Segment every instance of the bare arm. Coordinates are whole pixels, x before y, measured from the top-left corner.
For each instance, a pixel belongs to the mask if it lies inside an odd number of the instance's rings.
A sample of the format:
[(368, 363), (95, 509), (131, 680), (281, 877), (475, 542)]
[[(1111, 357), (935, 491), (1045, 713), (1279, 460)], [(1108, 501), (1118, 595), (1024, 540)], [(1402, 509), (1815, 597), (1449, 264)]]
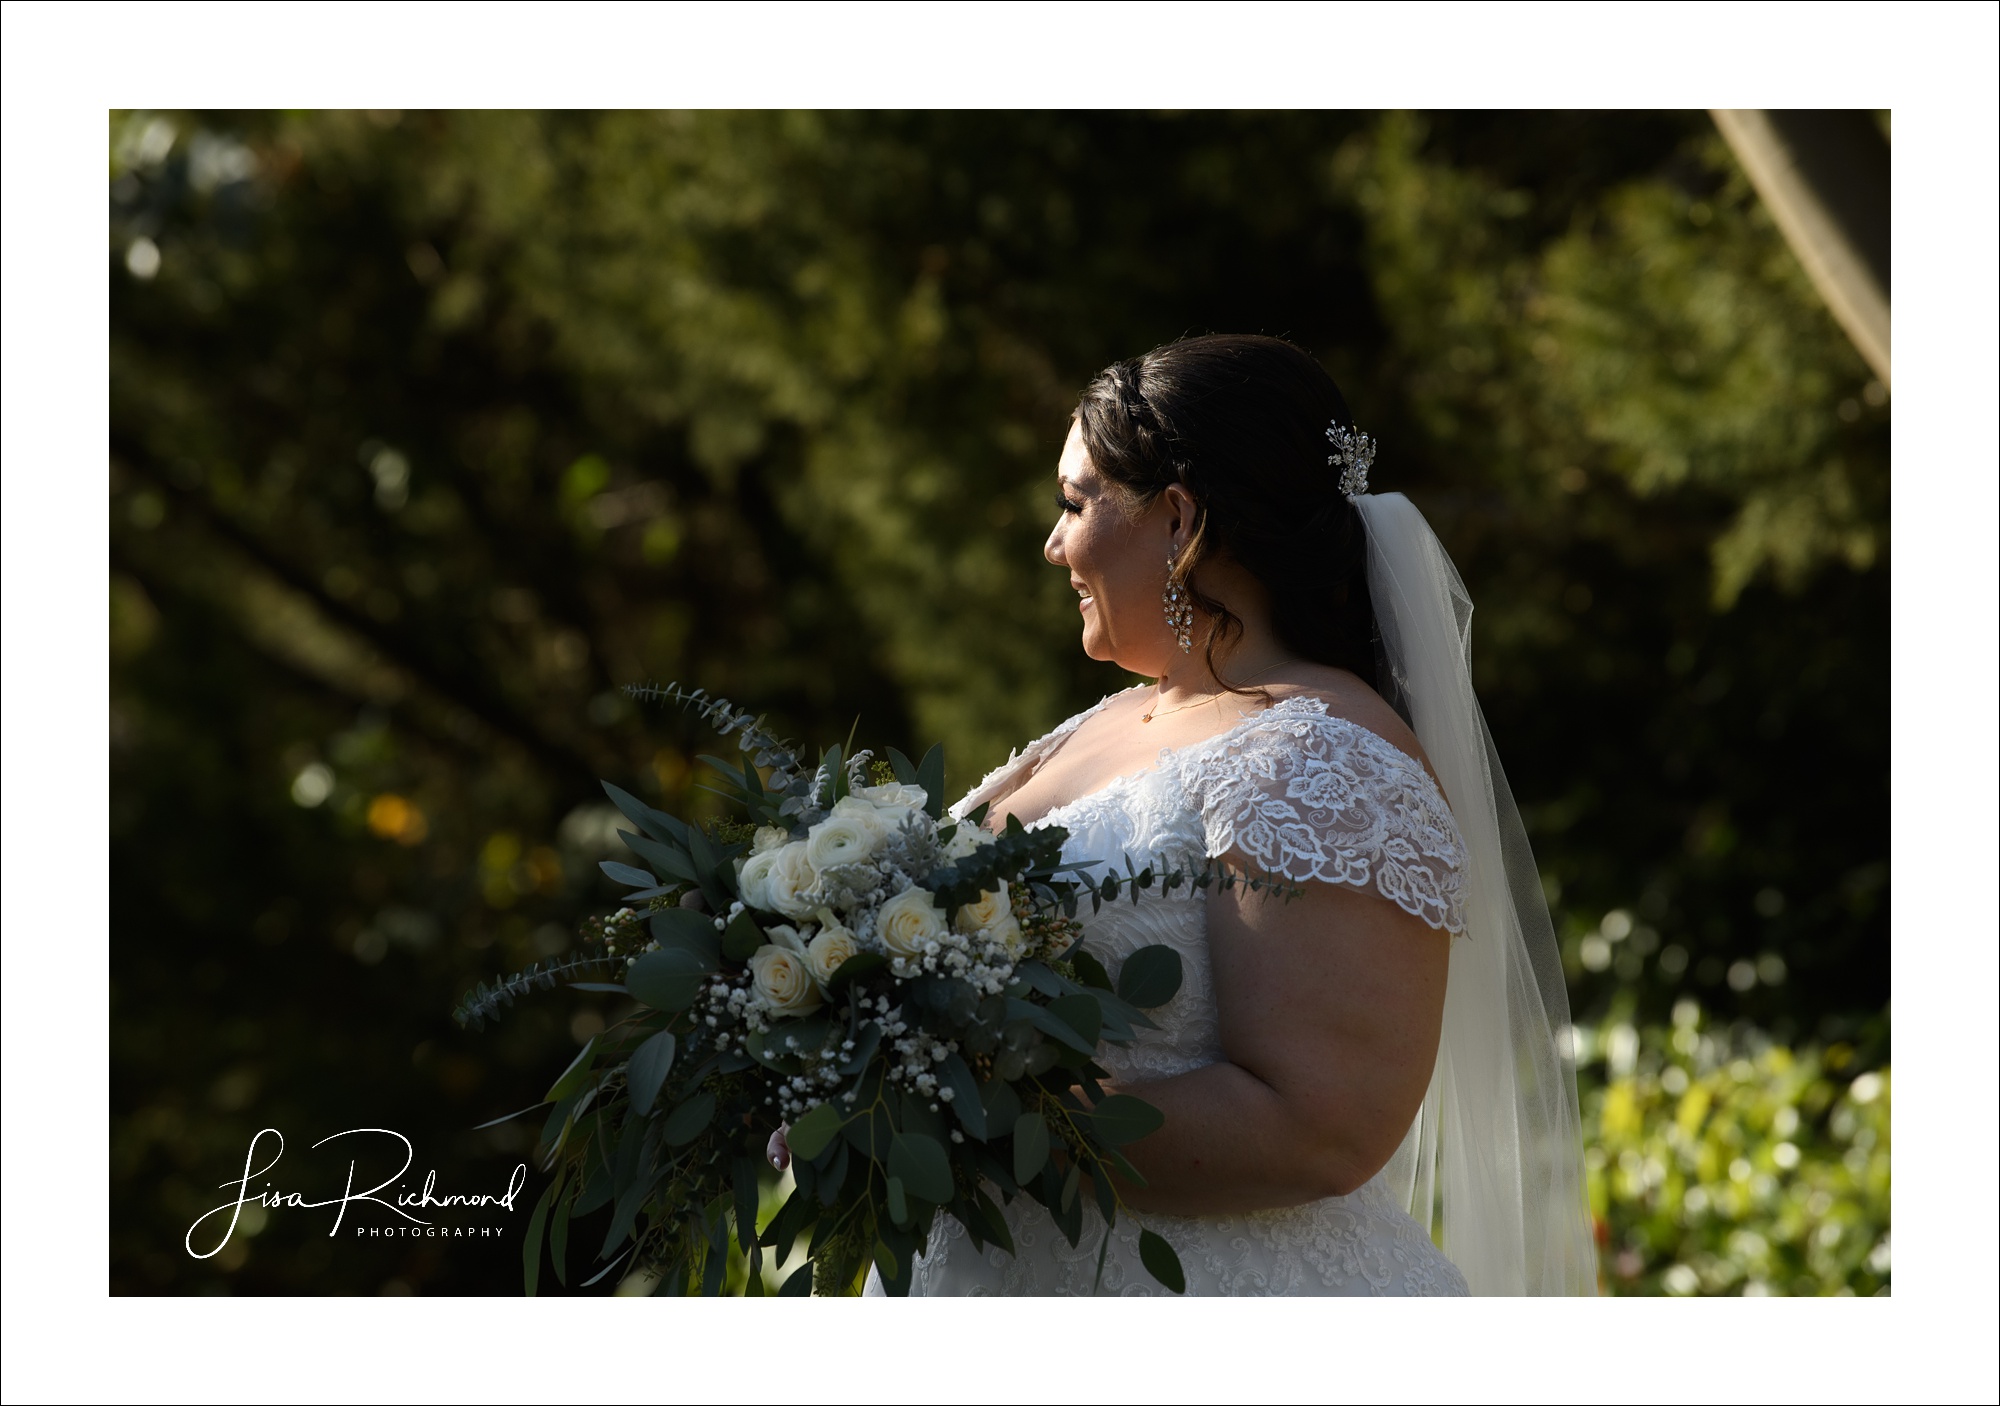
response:
[(1433, 1069), (1440, 1035), (1450, 938), (1370, 891), (1315, 882), (1297, 899), (1210, 891), (1206, 921), (1225, 1060), (1183, 1075), (1123, 1086), (1167, 1115), (1164, 1127), (1125, 1151), (1150, 1184), (1119, 1189), (1129, 1205), (1172, 1214), (1218, 1214), (1295, 1205), (1356, 1190), (1385, 1165), (1412, 1125)]

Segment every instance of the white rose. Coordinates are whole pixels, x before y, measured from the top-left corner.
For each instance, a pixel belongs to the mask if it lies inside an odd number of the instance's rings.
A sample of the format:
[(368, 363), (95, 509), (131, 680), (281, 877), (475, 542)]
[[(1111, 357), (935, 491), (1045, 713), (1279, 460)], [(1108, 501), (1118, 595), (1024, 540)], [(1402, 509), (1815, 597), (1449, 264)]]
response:
[(1017, 961), (1022, 957), (1027, 945), (1026, 937), (1017, 920), (1009, 913), (985, 931), (985, 936), (1000, 943), (1011, 958)]
[(961, 821), (944, 850), (944, 858), (953, 862), (968, 857), (984, 846), (993, 842), (994, 838), (990, 833), (968, 821)]
[(802, 934), (795, 928), (789, 925), (775, 925), (764, 931), (769, 944), (800, 955), (804, 954), (807, 944)]
[(776, 911), (769, 889), (769, 879), (778, 854), (777, 848), (754, 851), (748, 859), (739, 860), (737, 867), (739, 897), (746, 906), (763, 911)]
[(928, 807), (928, 794), (923, 787), (898, 783), (851, 788), (850, 796), (864, 799), (881, 809), (894, 813), (922, 812)]
[(983, 892), (977, 902), (959, 907), (957, 914), (957, 924), (961, 932), (974, 932), (992, 927), (1002, 919), (1011, 916), (1011, 898), (1004, 888), (997, 891)]
[(940, 941), (949, 934), (944, 916), (935, 906), (930, 891), (913, 886), (884, 903), (878, 913), (877, 930), (886, 949), (891, 955), (912, 958), (922, 955), (924, 942)]
[(824, 985), (846, 960), (856, 955), (860, 949), (854, 934), (843, 926), (830, 923), (823, 927), (806, 948), (805, 959), (809, 972), (816, 981)]
[(788, 841), (789, 835), (784, 828), (773, 826), (761, 826), (756, 829), (752, 843), (752, 855), (760, 855), (780, 848)]
[(863, 818), (850, 813), (843, 815), (837, 811), (812, 828), (805, 842), (806, 858), (816, 873), (837, 866), (864, 863), (871, 858), (882, 837), (882, 830), (872, 816)]
[(765, 910), (777, 912), (794, 919), (803, 919), (812, 915), (813, 905), (804, 897), (817, 881), (817, 875), (807, 854), (807, 842), (793, 841), (771, 852), (770, 868), (762, 886)]
[(820, 992), (809, 971), (806, 956), (790, 947), (772, 944), (760, 947), (748, 960), (757, 993), (775, 1010), (792, 1015), (806, 1015), (818, 1009), (822, 1000)]
[(879, 841), (888, 837), (898, 828), (899, 819), (866, 799), (850, 795), (836, 802), (830, 813), (831, 818), (850, 820), (864, 827)]

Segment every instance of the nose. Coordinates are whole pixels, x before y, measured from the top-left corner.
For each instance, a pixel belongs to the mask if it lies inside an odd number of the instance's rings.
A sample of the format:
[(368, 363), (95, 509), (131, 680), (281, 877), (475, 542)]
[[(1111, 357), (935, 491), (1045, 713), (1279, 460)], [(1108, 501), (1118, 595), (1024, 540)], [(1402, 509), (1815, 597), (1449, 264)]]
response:
[(1065, 523), (1060, 519), (1052, 529), (1045, 543), (1044, 552), (1045, 559), (1054, 565), (1063, 566), (1067, 564), (1062, 545), (1062, 539)]

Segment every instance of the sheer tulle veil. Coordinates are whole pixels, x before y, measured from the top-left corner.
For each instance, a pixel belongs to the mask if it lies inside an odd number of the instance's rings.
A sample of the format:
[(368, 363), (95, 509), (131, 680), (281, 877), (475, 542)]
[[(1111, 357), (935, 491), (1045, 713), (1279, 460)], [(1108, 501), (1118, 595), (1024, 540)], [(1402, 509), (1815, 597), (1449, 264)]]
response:
[(1460, 1267), (1475, 1295), (1595, 1294), (1596, 1264), (1583, 1179), (1581, 1133), (1573, 1063), (1565, 1044), (1568, 1003), (1555, 935), (1527, 837), (1472, 688), (1469, 667), (1471, 601), (1455, 568), (1421, 513), (1403, 494), (1360, 494), (1351, 499), (1362, 515), (1368, 542), (1368, 582), (1387, 666), (1382, 691), (1407, 715), (1441, 783), (1469, 853), (1466, 934), (1453, 943), (1439, 1058), (1419, 1117), (1387, 1171), (1419, 1225), (1441, 1215), (1443, 1251)]

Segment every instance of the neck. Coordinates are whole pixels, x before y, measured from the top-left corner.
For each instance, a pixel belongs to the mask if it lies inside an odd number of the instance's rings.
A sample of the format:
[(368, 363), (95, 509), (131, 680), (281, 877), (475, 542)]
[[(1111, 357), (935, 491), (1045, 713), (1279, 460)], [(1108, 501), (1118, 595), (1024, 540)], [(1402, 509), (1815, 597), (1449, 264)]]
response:
[(1204, 652), (1198, 649), (1188, 655), (1176, 655), (1158, 677), (1158, 696), (1161, 704), (1174, 704), (1225, 692), (1224, 679), (1237, 686), (1255, 681), (1298, 658), (1265, 630), (1253, 635), (1246, 632), (1218, 662), (1220, 676), (1208, 667)]

